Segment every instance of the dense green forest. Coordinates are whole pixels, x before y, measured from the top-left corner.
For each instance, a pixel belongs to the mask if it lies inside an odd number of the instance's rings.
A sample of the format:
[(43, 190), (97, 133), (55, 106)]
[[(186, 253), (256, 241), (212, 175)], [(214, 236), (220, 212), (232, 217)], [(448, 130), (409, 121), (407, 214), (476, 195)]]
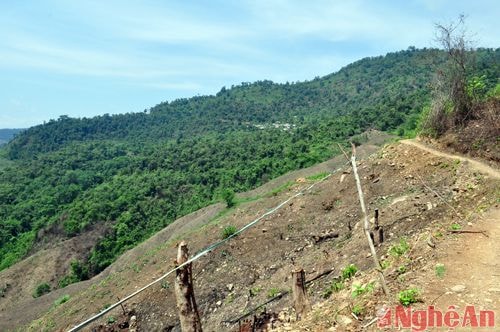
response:
[[(0, 152), (10, 162), (0, 172), (0, 271), (32, 252), (36, 243), (42, 241), (41, 231), (53, 227), (62, 228), (64, 237), (72, 237), (99, 224), (107, 225), (108, 231), (88, 255), (86, 260), (73, 265), (74, 281), (100, 272), (122, 253), (153, 234), (177, 218), (221, 199), (225, 191), (246, 191), (291, 170), (308, 166), (324, 160), (337, 153), (336, 142), (345, 143), (350, 137), (370, 128), (394, 132), (402, 135), (415, 129), (422, 109), (429, 102), (432, 77), (445, 60), (445, 54), (437, 49), (408, 50), (360, 60), (332, 74), (304, 82), (277, 84), (270, 81), (259, 81), (221, 89), (215, 96), (204, 96), (161, 103), (143, 112), (78, 119), (63, 116), (22, 132)], [(500, 50), (476, 50), (477, 75), (484, 75), (484, 81), (489, 89), (498, 83)]]

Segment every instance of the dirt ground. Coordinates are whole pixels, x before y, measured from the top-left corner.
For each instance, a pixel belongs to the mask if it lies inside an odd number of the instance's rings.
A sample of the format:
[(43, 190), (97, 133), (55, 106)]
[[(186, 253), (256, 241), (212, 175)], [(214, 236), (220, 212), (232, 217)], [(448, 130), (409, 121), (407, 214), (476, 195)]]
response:
[[(361, 216), (354, 179), (347, 166), (304, 194), (297, 197), (250, 229), (193, 264), (196, 298), (205, 331), (238, 331), (238, 326), (255, 315), (272, 324), (276, 330), (317, 331), (356, 331), (373, 319), (378, 306), (396, 304), (398, 292), (413, 284), (421, 290), (422, 305), (434, 299), (440, 305), (470, 298), (487, 307), (498, 305), (499, 295), (495, 290), (498, 283), (497, 233), (488, 229), (487, 237), (480, 233), (450, 233), (450, 226), (457, 223), (461, 230), (487, 228), (488, 219), (492, 225), (499, 215), (493, 212), (500, 199), (498, 177), (478, 170), (472, 162), (448, 157), (411, 142), (390, 144), (359, 163), (359, 170), (370, 216), (376, 208), (380, 211), (380, 223), (384, 229), (385, 241), (377, 244), (377, 252), (387, 264), (384, 272), (392, 295), (385, 298), (378, 284), (360, 222)], [(206, 211), (177, 222), (137, 248), (127, 253), (101, 275), (78, 287), (67, 302), (55, 307), (29, 325), (29, 330), (65, 330), (143, 286), (172, 268), (178, 242), (185, 239), (192, 254), (221, 239), (222, 228), (229, 225), (241, 227), (317, 181), (305, 178), (312, 173), (297, 178), (293, 184), (279, 192), (261, 190), (259, 199), (251, 200), (229, 210), (220, 207), (208, 207)], [(173, 293), (173, 277), (165, 280), (125, 303), (125, 315), (119, 307), (87, 329), (127, 331), (130, 317), (134, 316), (139, 331), (174, 331), (179, 329)], [(291, 314), (290, 273), (299, 267), (304, 268), (308, 282), (308, 292), (314, 310), (298, 323)], [(354, 263), (359, 269), (351, 282), (365, 284), (374, 280), (374, 289), (359, 298), (351, 297), (351, 283), (325, 300), (325, 292), (344, 267)], [(408, 242), (410, 249), (400, 257), (393, 257), (387, 252), (403, 239)], [(465, 285), (465, 290), (454, 298), (442, 292), (458, 285)], [(436, 263), (443, 263), (447, 270), (442, 278), (434, 276)], [(350, 313), (354, 305), (362, 305), (363, 313), (354, 318)], [(318, 236), (333, 233), (339, 236), (316, 242)], [(54, 296), (49, 293), (38, 300), (53, 301)], [(483, 294), (473, 280), (478, 280), (485, 286)], [(478, 259), (470, 255), (475, 250), (486, 259)], [(469, 265), (478, 274), (471, 280)], [(253, 309), (277, 297), (277, 299), (257, 309)], [(466, 257), (462, 264), (452, 263)], [(338, 159), (339, 166), (346, 163)], [(480, 269), (482, 263), (490, 264)], [(454, 251), (462, 248), (462, 254)]]
[[(377, 311), (384, 306), (392, 308), (399, 304), (395, 299), (399, 291), (410, 288), (418, 289), (420, 293), (417, 303), (413, 304), (414, 310), (423, 309), (433, 305), (438, 310), (445, 312), (452, 307), (458, 312), (463, 312), (466, 306), (473, 305), (476, 310), (493, 310), (495, 314), (495, 326), (499, 327), (500, 291), (498, 286), (500, 281), (500, 245), (498, 240), (500, 235), (500, 200), (499, 187), (500, 173), (497, 169), (467, 158), (427, 147), (416, 141), (402, 141), (403, 144), (416, 147), (433, 155), (461, 161), (461, 167), (457, 167), (456, 172), (459, 177), (451, 189), (454, 193), (448, 208), (453, 211), (452, 215), (432, 221), (428, 226), (407, 237), (410, 248), (408, 252), (401, 257), (395, 258), (387, 254), (383, 256), (390, 265), (385, 274), (388, 278), (391, 296), (385, 299), (382, 293), (367, 295), (360, 299), (353, 299), (351, 289), (341, 292), (328, 301), (319, 302), (313, 308), (312, 312), (301, 322), (285, 322), (277, 325), (276, 331), (381, 331), (377, 326)], [(481, 184), (470, 185), (481, 176), (484, 180), (493, 184), (491, 193), (479, 191)], [(375, 273), (359, 273), (355, 282), (362, 283), (376, 279)], [(355, 317), (351, 313), (354, 307), (361, 304), (365, 307), (365, 312)], [(470, 331), (475, 329), (460, 326), (454, 330)], [(463, 201), (465, 197), (473, 199)], [(440, 194), (436, 192), (435, 197)]]

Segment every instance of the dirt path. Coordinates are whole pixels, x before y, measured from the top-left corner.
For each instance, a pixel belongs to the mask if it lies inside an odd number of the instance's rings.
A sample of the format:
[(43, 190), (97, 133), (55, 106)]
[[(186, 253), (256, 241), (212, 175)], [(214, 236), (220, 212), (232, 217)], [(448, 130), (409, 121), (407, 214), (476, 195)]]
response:
[(494, 310), (497, 329), (500, 325), (500, 286), (500, 241), (497, 241), (500, 237), (500, 209), (494, 208), (487, 213), (484, 217), (473, 226), (469, 226), (470, 229), (479, 229), (487, 231), (488, 237), (481, 234), (460, 234), (443, 241), (437, 249), (436, 264), (442, 264), (445, 270), (443, 278), (436, 278), (434, 268), (430, 267), (424, 276), (425, 284), (424, 289), (427, 305), (434, 305), (442, 310), (446, 310), (451, 305), (456, 306), (458, 311), (463, 311), (466, 305), (474, 305), (477, 310)]
[(413, 146), (426, 151), (433, 154), (437, 156), (454, 159), (467, 162), (471, 165), (470, 166), (483, 173), (485, 173), (497, 179), (500, 179), (500, 171), (491, 167), (486, 164), (476, 160), (462, 156), (440, 151), (425, 145), (415, 140), (401, 140), (400, 143)]
[[(496, 205), (479, 220), (473, 224), (466, 225), (464, 230), (484, 230), (487, 236), (479, 233), (465, 234), (458, 234), (447, 239), (438, 246), (436, 254), (436, 264), (442, 264), (445, 270), (444, 275), (441, 279), (435, 277), (435, 267), (430, 267), (424, 275), (426, 300), (426, 305), (433, 305), (444, 310), (452, 305), (462, 310), (467, 305), (474, 305), (477, 310), (492, 310), (496, 312), (495, 319), (497, 328), (500, 324), (500, 287), (500, 240), (500, 209)], [(500, 179), (499, 171), (479, 161), (465, 157), (436, 150), (414, 140), (405, 140), (400, 142), (416, 147), (437, 156), (455, 159), (468, 162), (469, 166), (496, 179)]]

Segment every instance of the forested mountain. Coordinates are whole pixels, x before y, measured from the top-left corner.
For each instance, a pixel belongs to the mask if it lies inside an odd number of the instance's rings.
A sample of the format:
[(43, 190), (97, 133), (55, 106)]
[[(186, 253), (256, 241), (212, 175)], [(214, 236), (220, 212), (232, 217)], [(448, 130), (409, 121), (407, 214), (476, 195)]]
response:
[[(336, 153), (336, 142), (345, 143), (348, 138), (370, 128), (401, 133), (414, 129), (422, 109), (429, 99), (429, 85), (435, 72), (446, 58), (441, 50), (409, 50), (360, 60), (332, 74), (306, 82), (279, 84), (264, 80), (223, 89), (214, 96), (204, 96), (161, 103), (144, 112), (76, 119), (64, 116), (22, 132), (3, 151), (14, 164), (0, 171), (0, 269), (4, 269), (34, 251), (37, 243), (43, 241), (43, 235), (54, 229), (62, 230), (58, 237), (72, 237), (97, 225), (104, 225), (107, 230), (85, 260), (74, 264), (73, 270), (60, 286), (98, 273), (112, 262), (117, 256), (179, 217), (221, 199), (225, 191), (245, 191), (286, 172), (322, 161)], [(498, 83), (500, 50), (482, 50), (476, 52), (478, 67), (477, 75), (484, 75), (484, 81), (489, 88)]]
[(0, 145), (4, 144), (11, 140), (16, 134), (23, 130), (24, 129), (0, 129)]

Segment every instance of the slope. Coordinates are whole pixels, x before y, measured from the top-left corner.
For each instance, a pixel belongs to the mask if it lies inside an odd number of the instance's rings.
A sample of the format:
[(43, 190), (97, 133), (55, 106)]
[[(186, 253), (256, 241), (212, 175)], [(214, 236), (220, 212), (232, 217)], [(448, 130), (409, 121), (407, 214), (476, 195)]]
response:
[[(87, 119), (73, 119), (63, 116), (58, 120), (27, 130), (8, 145), (5, 150), (12, 160), (0, 172), (0, 271), (23, 259), (65, 244), (69, 244), (55, 274), (29, 287), (60, 289), (71, 283), (98, 275), (122, 254), (159, 231), (178, 218), (232, 196), (231, 191), (244, 192), (292, 170), (300, 169), (325, 160), (338, 153), (336, 143), (344, 144), (348, 138), (361, 142), (364, 135), (353, 136), (370, 127), (402, 131), (414, 128), (420, 111), (428, 96), (427, 84), (435, 68), (444, 58), (439, 50), (409, 50), (380, 57), (363, 59), (333, 74), (307, 82), (280, 85), (265, 81), (223, 89), (215, 96), (197, 97), (161, 104), (145, 112)], [(497, 79), (499, 50), (478, 50), (480, 60), (479, 74), (485, 72), (487, 85), (495, 84)], [(26, 289), (25, 296), (34, 289)]]
[[(0, 170), (0, 270), (54, 243), (86, 232), (97, 225), (105, 230), (104, 235), (87, 253), (79, 258), (77, 274), (66, 265), (67, 279), (50, 283), (52, 287), (98, 274), (123, 252), (152, 235), (177, 218), (220, 200), (227, 191), (244, 192), (287, 172), (321, 162), (338, 153), (336, 145), (370, 127), (386, 130), (415, 127), (415, 120), (428, 96), (427, 84), (436, 66), (444, 60), (443, 53), (437, 50), (411, 50), (363, 59), (333, 74), (307, 82), (280, 84), (264, 81), (223, 89), (215, 96), (196, 97), (160, 104), (144, 112), (82, 119), (73, 119), (66, 116), (26, 130), (7, 146), (6, 150), (13, 163)], [(489, 68), (500, 52), (491, 50), (479, 51), (487, 60), (483, 68)]]
[(461, 162), (465, 162), (470, 163), (470, 167), (471, 167), (482, 173), (486, 174), (496, 179), (500, 179), (500, 172), (496, 169), (488, 165), (483, 162), (475, 160), (471, 158), (466, 157), (442, 151), (439, 151), (431, 147), (427, 146), (422, 143), (415, 140), (402, 140), (401, 143), (411, 145), (437, 156), (453, 159)]
[[(83, 291), (89, 287), (95, 287), (101, 283), (105, 283), (108, 278), (113, 278), (129, 269), (131, 262), (137, 262), (151, 255), (164, 247), (166, 243), (173, 243), (183, 236), (197, 232), (209, 225), (214, 223), (218, 224), (225, 215), (234, 211), (234, 208), (228, 210), (222, 203), (217, 203), (194, 212), (179, 219), (136, 247), (127, 251), (114, 263), (98, 275), (90, 280), (70, 285), (62, 289), (55, 290), (39, 298), (33, 298), (32, 294), (37, 285), (45, 281), (56, 282), (65, 274), (64, 267), (80, 255), (86, 251), (85, 247), (91, 246), (105, 231), (102, 227), (93, 229), (81, 235), (62, 241), (40, 251), (6, 270), (0, 272), (0, 286), (5, 287), (0, 306), (0, 329), (13, 328), (30, 322), (50, 309), (56, 300), (66, 294), (73, 296)], [(343, 163), (342, 158), (338, 157), (308, 168), (291, 172), (270, 181), (264, 185), (251, 191), (243, 193), (237, 195), (238, 206), (244, 206), (256, 201), (261, 201), (271, 198), (274, 202), (282, 191), (287, 191), (297, 178), (304, 179), (311, 176), (322, 175), (338, 167)], [(391, 138), (388, 134), (373, 131), (367, 133), (367, 142), (358, 148), (362, 157), (374, 152), (385, 142)], [(17, 315), (18, 312), (23, 312), (23, 315)], [(141, 269), (137, 265), (134, 269)]]
[[(61, 280), (50, 282), (53, 288), (98, 274), (126, 250), (149, 237), (176, 219), (222, 199), (232, 192), (244, 192), (292, 170), (306, 167), (328, 159), (339, 152), (335, 145), (369, 128), (404, 131), (415, 129), (419, 114), (429, 95), (428, 84), (437, 66), (444, 61), (444, 53), (438, 50), (409, 50), (378, 57), (362, 59), (333, 74), (306, 82), (279, 84), (265, 81), (224, 88), (215, 96), (202, 96), (162, 103), (144, 112), (91, 118), (73, 119), (66, 116), (26, 130), (5, 148), (12, 162), (0, 171), (0, 270), (52, 244), (84, 233), (97, 226), (104, 229), (104, 235), (84, 255), (80, 255), (74, 269), (66, 264), (67, 275)], [(478, 75), (484, 73), (488, 87), (497, 82), (499, 50), (478, 50)], [(43, 238), (50, 233), (49, 243)]]
[[(475, 171), (471, 174), (477, 179), (485, 176), (487, 181), (493, 181), (493, 190), (489, 195), (478, 194), (476, 186), (472, 186), (463, 170), (457, 169), (462, 178), (452, 189), (455, 193), (451, 216), (442, 220), (436, 220), (427, 228), (413, 234), (407, 239), (411, 246), (410, 252), (396, 263), (404, 262), (393, 274), (398, 275), (398, 281), (420, 291), (419, 303), (413, 304), (414, 310), (425, 309), (429, 306), (435, 306), (435, 310), (445, 312), (452, 306), (461, 314), (466, 306), (473, 306), (478, 314), (480, 310), (493, 310), (495, 314), (494, 326), (499, 326), (500, 320), (498, 314), (500, 299), (500, 291), (497, 287), (500, 281), (499, 258), (500, 246), (498, 239), (500, 232), (500, 209), (499, 205), (500, 197), (498, 190), (500, 170), (479, 161), (449, 152), (437, 150), (414, 140), (403, 140), (402, 144), (412, 146), (436, 156), (454, 160), (457, 165), (465, 161), (468, 169)], [(336, 330), (357, 331), (363, 326), (369, 326), (368, 330), (379, 331), (376, 322), (382, 303), (375, 306), (373, 302), (363, 312), (359, 323), (348, 314), (353, 307), (339, 310), (340, 306), (330, 302), (316, 304), (312, 314), (302, 321), (290, 324), (282, 324), (276, 331), (296, 331), (325, 329)], [(473, 197), (473, 205), (460, 206), (460, 196)], [(463, 326), (460, 319), (457, 330), (470, 330), (471, 326)], [(364, 280), (375, 277), (374, 273), (368, 273)], [(414, 322), (415, 329), (419, 326), (419, 322)], [(432, 326), (418, 327), (424, 329)], [(411, 263), (413, 259), (419, 263)], [(461, 208), (458, 212), (455, 207)]]
[[(204, 325), (207, 330), (234, 330), (237, 326), (237, 318), (279, 293), (287, 291), (290, 271), (298, 266), (305, 268), (308, 281), (333, 267), (333, 273), (325, 275), (309, 284), (309, 294), (315, 306), (313, 313), (297, 325), (290, 325), (290, 299), (285, 296), (266, 305), (266, 313), (276, 313), (273, 325), (286, 330), (297, 329), (325, 330), (336, 327), (342, 330), (356, 330), (373, 318), (377, 307), (384, 304), (396, 305), (398, 292), (412, 285), (420, 288), (422, 300), (430, 304), (441, 280), (433, 274), (439, 252), (449, 252), (446, 246), (466, 236), (482, 236), (477, 234), (455, 234), (450, 227), (456, 223), (464, 230), (472, 224), (482, 228), (481, 218), (489, 218), (490, 208), (498, 204), (498, 178), (477, 171), (471, 163), (457, 161), (423, 150), (412, 144), (396, 143), (385, 147), (360, 163), (360, 171), (369, 211), (379, 208), (386, 239), (377, 249), (383, 257), (385, 272), (392, 294), (390, 298), (384, 298), (376, 282), (366, 244), (359, 224), (360, 216), (353, 177), (341, 172), (316, 185), (313, 191), (299, 197), (248, 231), (194, 264), (195, 290)], [(175, 253), (175, 242), (185, 238), (194, 253), (218, 239), (222, 228), (228, 224), (240, 227), (307, 185), (299, 181), (289, 188), (272, 196), (245, 204), (199, 229), (191, 229), (188, 233), (167, 242), (139, 257), (100, 282), (71, 297), (69, 301), (53, 309), (32, 325), (35, 330), (47, 327), (51, 329), (66, 328), (115, 301), (116, 296), (122, 297), (135, 288), (145, 284), (169, 268)], [(170, 279), (138, 296), (128, 303), (125, 309), (135, 316), (140, 330), (158, 331), (177, 326), (177, 317)], [(361, 270), (350, 280), (344, 282), (344, 290), (329, 292), (332, 283), (346, 265), (355, 264)], [(114, 321), (125, 322), (130, 318), (129, 313), (123, 316), (116, 310), (99, 323), (119, 331)], [(365, 285), (375, 280), (374, 289), (355, 297), (351, 295), (351, 284)], [(498, 264), (496, 256), (482, 271), (484, 280), (495, 282), (495, 271), (492, 267)], [(314, 236), (332, 231), (340, 233), (338, 238), (315, 243)], [(445, 260), (447, 282), (458, 282), (453, 275), (454, 268), (450, 260)], [(398, 256), (389, 253), (404, 240), (409, 246)], [(349, 317), (354, 306), (361, 306), (363, 313), (358, 313), (359, 323)], [(449, 294), (438, 294), (443, 304), (456, 300)], [(434, 243), (434, 249), (426, 243), (430, 238)], [(489, 287), (487, 300), (494, 298)], [(326, 296), (331, 298), (323, 303)]]

